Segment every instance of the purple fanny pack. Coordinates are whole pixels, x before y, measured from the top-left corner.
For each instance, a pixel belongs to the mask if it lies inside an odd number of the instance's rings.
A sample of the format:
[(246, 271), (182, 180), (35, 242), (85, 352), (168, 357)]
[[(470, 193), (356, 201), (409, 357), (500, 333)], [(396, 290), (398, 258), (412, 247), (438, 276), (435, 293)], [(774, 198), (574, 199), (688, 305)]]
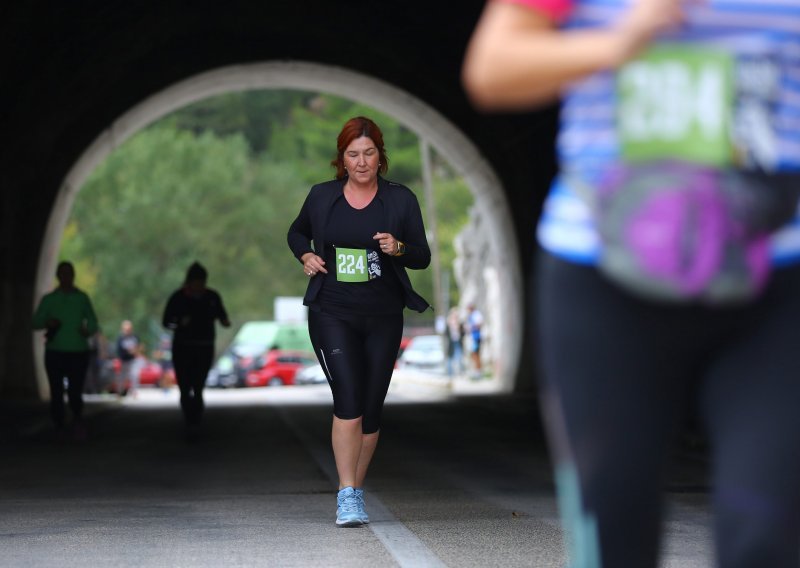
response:
[(611, 172), (593, 195), (591, 201), (602, 246), (599, 269), (615, 282), (632, 292), (648, 298), (678, 302), (697, 301), (712, 304), (744, 302), (758, 295), (768, 281), (771, 265), (769, 246), (769, 234), (791, 219), (797, 208), (797, 189), (791, 191), (765, 183), (769, 178), (678, 162), (661, 162), (645, 165), (625, 166)]

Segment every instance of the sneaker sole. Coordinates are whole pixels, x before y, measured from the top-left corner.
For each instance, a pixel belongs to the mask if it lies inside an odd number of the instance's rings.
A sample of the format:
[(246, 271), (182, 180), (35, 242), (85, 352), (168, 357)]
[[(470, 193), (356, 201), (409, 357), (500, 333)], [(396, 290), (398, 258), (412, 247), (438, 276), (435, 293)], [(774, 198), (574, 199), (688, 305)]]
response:
[(336, 526), (340, 528), (350, 528), (357, 527), (361, 526), (365, 524), (362, 520), (352, 520), (350, 521), (336, 522)]

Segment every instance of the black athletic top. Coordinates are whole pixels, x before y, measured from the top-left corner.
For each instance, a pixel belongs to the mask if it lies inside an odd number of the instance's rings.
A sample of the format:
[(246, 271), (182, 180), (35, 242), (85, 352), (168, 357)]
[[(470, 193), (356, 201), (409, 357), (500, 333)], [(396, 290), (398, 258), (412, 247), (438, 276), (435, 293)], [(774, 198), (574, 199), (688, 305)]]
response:
[[(328, 274), (318, 274), (323, 280), (321, 289), (312, 307), (318, 307), (329, 313), (372, 315), (385, 315), (402, 313), (404, 306), (402, 286), (388, 256), (381, 252), (378, 241), (372, 237), (383, 230), (385, 216), (383, 203), (376, 199), (363, 209), (355, 209), (344, 199), (339, 199), (332, 207), (326, 230), (328, 241), (325, 247), (324, 257)], [(366, 278), (366, 281), (342, 281), (341, 273), (346, 278), (348, 274), (353, 278)], [(367, 252), (363, 258), (352, 254), (347, 248)]]
[[(386, 180), (379, 176), (377, 193), (374, 200), (382, 205), (384, 217), (381, 232), (389, 233), (406, 245), (405, 255), (381, 258), (386, 261), (383, 266), (384, 272), (394, 271), (402, 287), (404, 306), (421, 313), (430, 307), (429, 303), (413, 290), (406, 269), (424, 269), (429, 265), (431, 257), (418, 201), (412, 191), (406, 187)], [(295, 257), (302, 263), (302, 256), (309, 251), (323, 257), (331, 240), (326, 233), (329, 218), (334, 205), (344, 199), (343, 187), (347, 180), (332, 180), (312, 187), (297, 217), (291, 225), (287, 235), (287, 241)], [(313, 307), (325, 280), (318, 275), (310, 279), (304, 298), (304, 304)]]
[(215, 290), (207, 288), (200, 296), (191, 296), (186, 288), (181, 288), (173, 293), (169, 299), (164, 312), (163, 319), (164, 327), (174, 330), (173, 344), (196, 345), (213, 345), (215, 334), (215, 320), (227, 320), (227, 315), (221, 297)]

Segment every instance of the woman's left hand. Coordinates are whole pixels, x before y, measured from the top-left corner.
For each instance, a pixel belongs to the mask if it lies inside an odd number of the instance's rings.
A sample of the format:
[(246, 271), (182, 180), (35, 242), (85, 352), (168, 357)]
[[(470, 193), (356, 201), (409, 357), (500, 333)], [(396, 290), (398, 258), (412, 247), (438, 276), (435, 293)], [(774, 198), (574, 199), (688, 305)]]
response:
[(390, 256), (395, 256), (399, 251), (399, 247), (397, 239), (389, 233), (376, 233), (373, 238), (379, 242), (381, 251)]

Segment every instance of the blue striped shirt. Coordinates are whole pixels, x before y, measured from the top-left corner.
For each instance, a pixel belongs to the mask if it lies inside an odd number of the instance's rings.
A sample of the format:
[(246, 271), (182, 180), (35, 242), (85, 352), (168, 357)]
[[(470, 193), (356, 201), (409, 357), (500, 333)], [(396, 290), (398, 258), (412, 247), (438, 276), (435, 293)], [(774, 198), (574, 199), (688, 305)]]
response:
[[(736, 157), (736, 167), (783, 173), (797, 173), (800, 182), (800, 0), (708, 0), (701, 3), (686, 3), (686, 25), (679, 30), (660, 36), (653, 46), (688, 45), (730, 54), (733, 64), (730, 127), (730, 141)], [(617, 120), (620, 101), (617, 88), (618, 72), (605, 72), (593, 75), (570, 87), (564, 96), (557, 147), (561, 169), (593, 188), (609, 169), (623, 160), (623, 148)], [(581, 263), (594, 263), (601, 248), (589, 208), (564, 177), (555, 180), (547, 199), (538, 228), (538, 239), (543, 247), (556, 255)], [(630, 0), (576, 0), (563, 26), (569, 29), (607, 27), (619, 20), (631, 4)], [(774, 264), (800, 262), (800, 209), (795, 220), (774, 235), (771, 244)]]

